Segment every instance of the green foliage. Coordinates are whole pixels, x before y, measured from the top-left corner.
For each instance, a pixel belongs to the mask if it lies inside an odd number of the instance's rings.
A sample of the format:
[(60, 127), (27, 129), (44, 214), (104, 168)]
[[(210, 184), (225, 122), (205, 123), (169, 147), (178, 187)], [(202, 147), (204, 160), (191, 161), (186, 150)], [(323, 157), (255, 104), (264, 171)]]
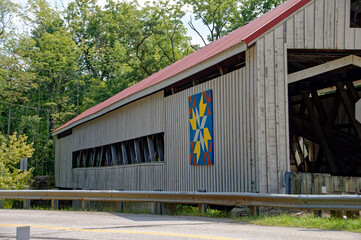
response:
[(27, 136), (23, 135), (17, 136), (16, 132), (10, 136), (8, 140), (0, 134), (0, 189), (21, 189), (25, 188), (28, 184), (31, 177), (31, 173), (32, 169), (23, 172), (17, 168), (21, 158), (31, 158), (34, 151), (32, 147), (33, 143), (27, 144)]
[[(236, 29), (240, 27), (284, 2), (286, 0), (183, 0), (183, 3), (191, 7), (192, 11), (195, 16), (195, 20), (201, 20), (204, 25), (208, 30), (207, 40), (211, 42), (216, 40)], [(199, 31), (194, 25), (191, 18), (188, 24), (202, 39), (204, 44), (206, 45), (206, 41)]]
[(220, 210), (214, 209), (210, 209), (208, 208), (205, 213), (200, 212), (198, 207), (194, 207), (189, 205), (186, 205), (178, 204), (176, 208), (177, 210), (177, 215), (182, 216), (202, 216), (207, 217), (222, 218), (226, 218), (230, 216), (230, 215), (228, 212)]
[(237, 219), (239, 220), (259, 225), (273, 226), (294, 227), (311, 228), (331, 230), (346, 231), (350, 231), (357, 232), (361, 233), (361, 218), (355, 219), (328, 218), (324, 217), (302, 216), (294, 216), (283, 214), (284, 215), (272, 216), (245, 217)]

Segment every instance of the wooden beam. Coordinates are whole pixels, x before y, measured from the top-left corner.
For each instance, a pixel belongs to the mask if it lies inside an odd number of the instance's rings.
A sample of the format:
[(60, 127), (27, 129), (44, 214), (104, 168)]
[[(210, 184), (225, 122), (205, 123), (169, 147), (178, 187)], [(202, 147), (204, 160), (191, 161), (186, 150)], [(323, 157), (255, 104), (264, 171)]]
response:
[(129, 164), (129, 162), (127, 154), (127, 149), (124, 142), (122, 142), (121, 145), (122, 152), (122, 156), (124, 164)]
[(159, 157), (159, 159), (162, 163), (164, 160), (164, 148), (162, 138), (161, 140), (162, 136), (160, 135), (156, 135), (156, 144), (157, 150)]
[(323, 73), (327, 72), (344, 67), (350, 65), (354, 65), (360, 67), (361, 67), (361, 58), (355, 55), (350, 55), (345, 57), (318, 65), (314, 67), (308, 68), (288, 75), (288, 83), (292, 83), (309, 78), (316, 76)]
[(98, 158), (99, 156), (98, 160), (99, 158), (98, 165), (99, 167), (102, 166), (103, 156), (104, 147), (100, 147), (100, 151), (98, 153)]
[(348, 115), (355, 130), (357, 135), (358, 135), (359, 141), (361, 138), (361, 125), (355, 118), (355, 110), (354, 105), (349, 98), (347, 93), (344, 88), (344, 84), (341, 82), (336, 82), (336, 85), (337, 89), (340, 93), (341, 99), (344, 106)]
[(149, 135), (147, 138), (147, 142), (150, 156), (150, 160), (151, 162), (155, 162), (156, 161), (155, 154), (154, 144), (152, 139)]
[(339, 108), (341, 101), (341, 99), (339, 91), (336, 91), (333, 101), (332, 107), (330, 113), (327, 124), (327, 128), (332, 128), (334, 125), (336, 118), (338, 115)]
[(119, 144), (116, 144), (117, 154), (118, 159), (119, 157), (119, 165), (123, 165), (124, 164), (122, 151), (121, 144), (117, 143)]
[(322, 103), (320, 100), (319, 96), (316, 90), (311, 90), (312, 98), (314, 104), (317, 110), (318, 116), (319, 114), (320, 120), (322, 125), (326, 125), (327, 121), (327, 115)]
[(111, 145), (111, 149), (112, 159), (113, 165), (118, 165), (117, 153), (116, 149), (116, 145), (114, 144)]
[(348, 81), (347, 80), (346, 85), (350, 98), (352, 98), (354, 104), (355, 103), (360, 99), (360, 97), (353, 83), (354, 82)]
[(130, 155), (130, 163), (132, 164), (136, 163), (136, 158), (134, 148), (134, 144), (132, 140), (130, 141), (128, 141), (128, 147), (130, 148), (128, 148)]
[(136, 139), (132, 142), (134, 142), (135, 160), (136, 163), (141, 163), (142, 161), (141, 150), (139, 145), (139, 141)]
[(330, 167), (333, 172), (338, 172), (338, 169), (336, 164), (336, 160), (331, 152), (323, 132), (320, 124), (316, 116), (316, 114), (312, 105), (312, 103), (309, 97), (309, 93), (305, 91), (301, 91), (302, 98), (304, 102), (313, 127), (316, 135), (320, 142), (320, 144), (327, 159)]
[(302, 162), (301, 158), (297, 149), (297, 143), (294, 141), (292, 141), (291, 144), (291, 151), (296, 161), (296, 167), (298, 172), (302, 172), (305, 170), (302, 167)]
[(91, 167), (94, 167), (95, 163), (96, 153), (96, 148), (94, 148), (92, 149), (91, 158)]

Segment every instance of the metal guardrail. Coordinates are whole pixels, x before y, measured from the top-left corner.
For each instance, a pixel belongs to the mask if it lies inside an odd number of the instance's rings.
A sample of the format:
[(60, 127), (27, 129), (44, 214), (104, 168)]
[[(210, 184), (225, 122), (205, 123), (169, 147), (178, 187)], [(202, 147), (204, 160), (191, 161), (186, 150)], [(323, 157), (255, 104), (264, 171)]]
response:
[(272, 207), (283, 208), (322, 210), (336, 210), (361, 211), (361, 195), (297, 195), (275, 194), (241, 193), (216, 193), (186, 192), (171, 192), (149, 191), (119, 191), (79, 190), (0, 190), (0, 199), (37, 200), (52, 200), (52, 204), (54, 200), (78, 200), (83, 202), (83, 208), (85, 201), (105, 201), (128, 202), (146, 202), (169, 203), (198, 204), (208, 204), (230, 206)]

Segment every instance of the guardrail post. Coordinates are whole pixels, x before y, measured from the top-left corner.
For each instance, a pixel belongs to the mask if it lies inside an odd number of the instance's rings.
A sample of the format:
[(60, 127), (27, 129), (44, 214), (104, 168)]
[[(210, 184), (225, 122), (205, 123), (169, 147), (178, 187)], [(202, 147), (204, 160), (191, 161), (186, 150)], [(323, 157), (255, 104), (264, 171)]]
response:
[(259, 211), (259, 207), (253, 206), (249, 206), (250, 214), (250, 216), (259, 216), (260, 212)]
[[(151, 205), (151, 211), (153, 214), (157, 213), (158, 215), (162, 215), (162, 203), (160, 202), (152, 202)], [(160, 189), (158, 190), (153, 190), (156, 191), (164, 191)]]
[(51, 200), (51, 208), (55, 210), (58, 210), (59, 206), (59, 200), (53, 200), (55, 199)]
[(86, 206), (86, 201), (85, 200), (81, 200), (82, 206), (82, 210), (85, 210)]
[(31, 200), (27, 199), (23, 201), (23, 209), (29, 209), (30, 207), (31, 202), (29, 201)]
[(2, 199), (0, 199), (0, 209), (4, 208), (2, 206)]
[[(198, 208), (200, 213), (206, 213), (207, 211), (207, 204), (198, 204)], [(203, 193), (207, 192), (205, 191), (207, 190), (198, 190), (198, 192)]]
[[(118, 209), (118, 211), (123, 212), (124, 210), (124, 205), (122, 201), (117, 201)], [(124, 189), (120, 189), (117, 191), (124, 191)]]

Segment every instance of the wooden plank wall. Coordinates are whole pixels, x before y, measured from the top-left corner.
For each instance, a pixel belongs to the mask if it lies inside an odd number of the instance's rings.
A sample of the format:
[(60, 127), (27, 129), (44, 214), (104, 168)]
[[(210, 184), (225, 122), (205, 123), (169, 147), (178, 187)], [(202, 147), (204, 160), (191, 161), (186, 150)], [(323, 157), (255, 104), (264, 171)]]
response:
[[(292, 49), (361, 49), (361, 28), (350, 28), (350, 0), (315, 0), (309, 4), (304, 8), (286, 21), (285, 25), (287, 40), (287, 48)], [(280, 26), (281, 29), (284, 26)]]
[(253, 56), (256, 60), (257, 72), (257, 99), (258, 139), (257, 152), (259, 155), (259, 166), (260, 192), (267, 193), (284, 193), (285, 189), (284, 177), (284, 173), (289, 171), (288, 132), (288, 116), (287, 81), (286, 83), (287, 67), (286, 50), (284, 42), (284, 29), (280, 27), (268, 33), (257, 42), (257, 54)]
[(164, 163), (145, 163), (141, 164), (138, 164), (122, 166), (118, 166), (94, 168), (83, 168), (73, 169), (74, 187), (76, 189), (95, 189), (116, 190), (120, 190), (139, 191), (137, 190), (150, 191), (163, 189), (164, 178), (163, 177), (163, 167)]
[[(361, 191), (361, 177), (354, 177), (332, 176), (328, 174), (300, 173), (291, 173), (290, 180), (290, 194), (359, 194)], [(326, 187), (326, 192), (322, 192), (322, 187)]]
[(73, 151), (110, 144), (153, 134), (163, 132), (164, 130), (164, 101), (163, 92), (159, 92), (136, 101), (96, 119), (83, 124), (73, 129), (73, 142), (74, 146)]
[[(165, 98), (166, 116), (165, 147), (166, 151), (165, 156), (166, 161), (164, 170), (165, 190), (172, 191), (194, 191), (205, 190), (209, 192), (258, 192), (258, 187), (256, 166), (257, 162), (255, 150), (256, 129), (254, 108), (256, 99), (255, 80), (255, 59), (249, 56), (255, 54), (255, 49), (253, 48), (247, 52), (247, 67), (243, 68), (170, 96)], [(190, 166), (188, 97), (210, 89), (213, 89), (214, 153), (214, 166)]]
[(56, 139), (55, 142), (55, 182), (57, 187), (72, 188), (73, 186), (72, 162), (72, 152), (70, 151), (72, 148), (71, 143), (72, 143), (71, 139), (72, 137), (70, 134), (70, 136), (60, 139)]
[[(162, 188), (161, 182), (157, 180), (151, 180), (152, 177), (162, 179), (162, 165), (148, 166), (143, 165), (121, 166), (106, 168), (92, 168), (72, 169), (72, 152), (78, 150), (110, 144), (156, 133), (164, 132), (164, 99), (163, 92), (159, 92), (127, 105), (110, 113), (81, 125), (73, 129), (72, 135), (61, 139), (56, 139), (56, 164), (55, 168), (56, 176), (56, 186), (64, 188), (113, 189), (109, 187), (116, 187), (115, 189), (135, 190), (153, 190)], [(140, 189), (139, 186), (145, 186)]]
[(260, 180), (260, 191), (271, 193), (285, 193), (284, 172), (289, 171), (289, 159), (288, 122), (287, 65), (287, 49), (361, 49), (361, 28), (350, 28), (349, 24), (350, 0), (315, 0), (306, 5), (306, 6), (267, 33), (256, 42), (257, 52), (257, 93), (258, 145)]

